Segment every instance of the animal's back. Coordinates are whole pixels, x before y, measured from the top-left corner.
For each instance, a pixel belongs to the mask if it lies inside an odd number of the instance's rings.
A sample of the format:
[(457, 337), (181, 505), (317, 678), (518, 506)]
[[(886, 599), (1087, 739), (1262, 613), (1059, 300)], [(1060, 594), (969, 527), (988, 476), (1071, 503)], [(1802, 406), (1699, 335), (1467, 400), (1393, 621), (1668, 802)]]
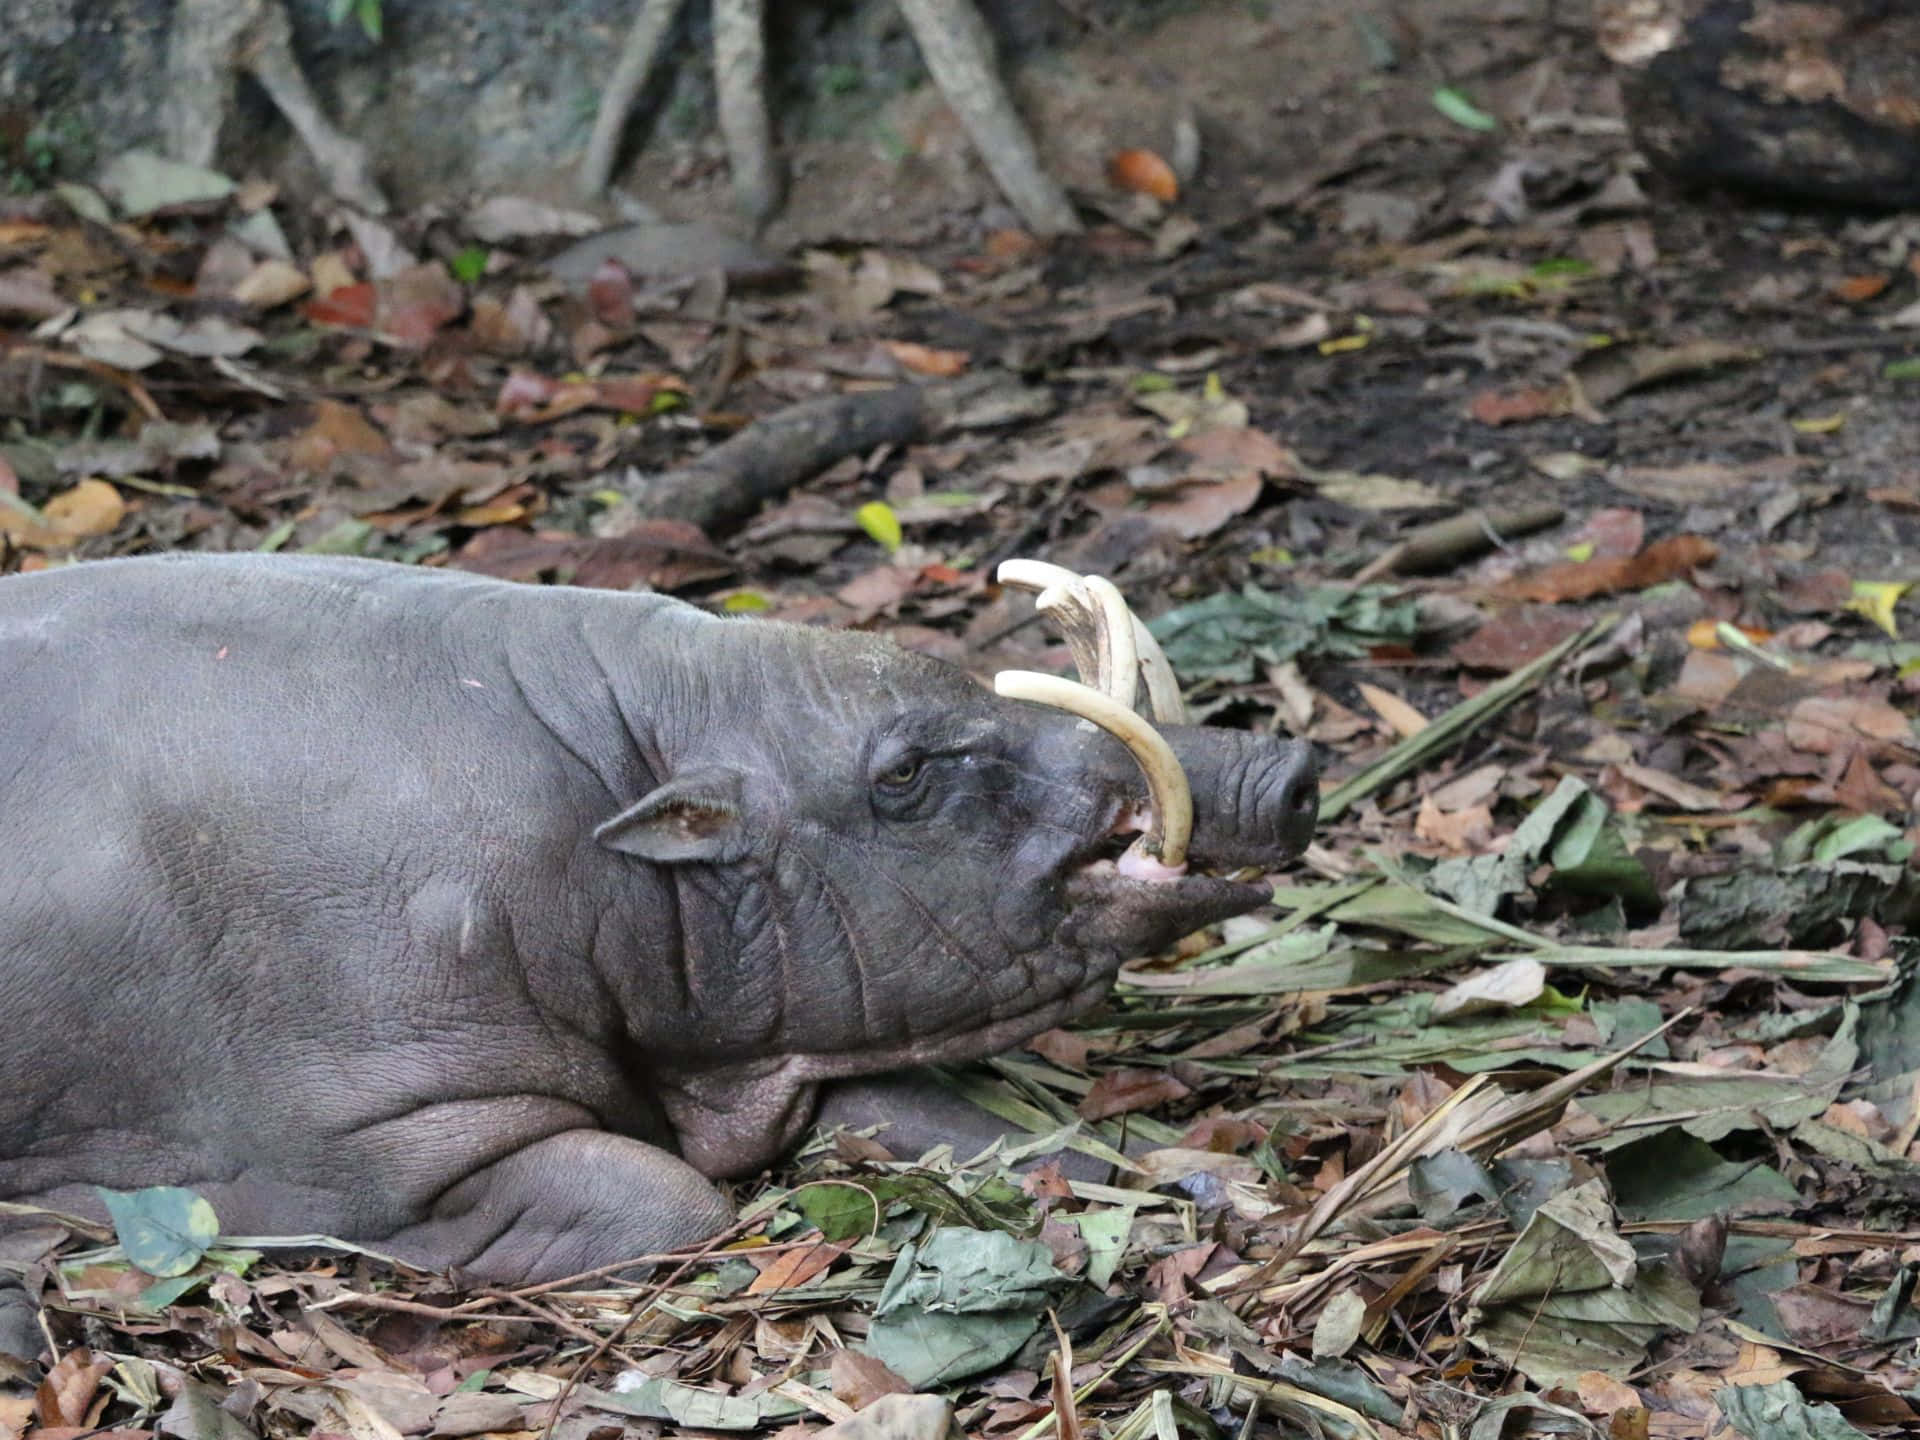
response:
[[(515, 922), (531, 928), (517, 877), (562, 863), (605, 807), (567, 813), (567, 757), (528, 710), (507, 654), (512, 631), (534, 652), (560, 651), (583, 601), (486, 580), (343, 559), (185, 556), (110, 562), (0, 581), (0, 1002), (13, 1034), (0, 1048), (0, 1195), (57, 1195), (69, 1181), (148, 1183), (157, 1172), (191, 1182), (273, 1159), (278, 1133), (360, 1135), (377, 1118), (383, 1088), (422, 1075), (423, 1099), (492, 1093), (474, 1028), (503, 1037), (535, 1027), (512, 941)], [(561, 933), (574, 917), (549, 913), (545, 922)]]

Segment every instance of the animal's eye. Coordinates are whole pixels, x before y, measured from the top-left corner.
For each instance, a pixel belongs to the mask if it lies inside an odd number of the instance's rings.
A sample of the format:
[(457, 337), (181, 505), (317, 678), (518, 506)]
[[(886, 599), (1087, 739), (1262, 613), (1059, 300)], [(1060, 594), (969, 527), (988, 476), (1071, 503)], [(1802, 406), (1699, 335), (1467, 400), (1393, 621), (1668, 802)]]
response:
[(924, 768), (924, 762), (920, 757), (910, 756), (902, 759), (878, 776), (879, 783), (888, 788), (895, 789), (903, 789), (913, 784), (920, 776)]

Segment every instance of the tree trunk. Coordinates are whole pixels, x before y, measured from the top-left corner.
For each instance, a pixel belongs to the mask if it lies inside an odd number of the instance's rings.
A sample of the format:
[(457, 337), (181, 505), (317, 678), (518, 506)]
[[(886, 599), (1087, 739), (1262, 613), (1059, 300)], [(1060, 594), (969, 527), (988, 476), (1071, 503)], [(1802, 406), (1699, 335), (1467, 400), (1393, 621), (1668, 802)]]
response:
[(1681, 178), (1791, 198), (1890, 209), (1920, 206), (1920, 7), (1907, 0), (1594, 0), (1600, 44), (1618, 66), (1628, 120), (1639, 145), (1657, 167)]

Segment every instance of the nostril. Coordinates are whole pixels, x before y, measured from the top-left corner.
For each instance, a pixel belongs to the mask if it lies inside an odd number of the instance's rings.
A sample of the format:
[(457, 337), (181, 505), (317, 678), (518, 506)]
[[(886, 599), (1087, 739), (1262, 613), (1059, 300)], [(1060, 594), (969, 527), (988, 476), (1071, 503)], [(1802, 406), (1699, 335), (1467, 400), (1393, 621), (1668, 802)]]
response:
[(1291, 807), (1296, 814), (1307, 814), (1317, 810), (1317, 798), (1316, 787), (1303, 783), (1296, 786), (1291, 797)]

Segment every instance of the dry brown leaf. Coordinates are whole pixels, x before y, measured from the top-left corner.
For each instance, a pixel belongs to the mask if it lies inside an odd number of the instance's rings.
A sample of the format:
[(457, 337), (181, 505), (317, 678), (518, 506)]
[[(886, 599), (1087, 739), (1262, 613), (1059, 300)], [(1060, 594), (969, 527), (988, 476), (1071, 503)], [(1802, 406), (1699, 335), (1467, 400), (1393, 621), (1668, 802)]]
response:
[(1082, 1035), (1056, 1028), (1044, 1032), (1026, 1041), (1023, 1047), (1068, 1070), (1081, 1071), (1086, 1070), (1090, 1049), (1087, 1041)]
[(666, 591), (733, 574), (734, 564), (714, 547), (698, 528), (683, 522), (656, 520), (643, 522), (622, 536), (601, 538), (554, 531), (525, 531), (507, 525), (481, 529), (454, 554), (450, 563), (455, 568), (528, 583), (549, 575), (580, 586), (626, 590), (641, 582)]
[(1151, 149), (1131, 148), (1116, 152), (1109, 161), (1108, 170), (1109, 179), (1119, 189), (1148, 195), (1169, 205), (1178, 199), (1179, 182), (1171, 166)]
[(1377, 714), (1403, 739), (1421, 733), (1431, 722), (1414, 707), (1400, 697), (1380, 687), (1362, 681), (1357, 688)]
[(1598, 1371), (1587, 1371), (1575, 1378), (1573, 1387), (1583, 1410), (1592, 1415), (1609, 1415), (1622, 1410), (1643, 1407), (1643, 1401), (1635, 1389), (1624, 1382)]
[(1861, 746), (1854, 750), (1840, 779), (1833, 787), (1834, 799), (1839, 804), (1858, 813), (1897, 816), (1904, 814), (1908, 808), (1907, 798), (1880, 777), (1869, 758), (1867, 747)]
[(821, 1240), (818, 1244), (800, 1246), (765, 1258), (746, 1252), (743, 1257), (760, 1269), (759, 1273), (747, 1288), (747, 1294), (764, 1294), (805, 1285), (826, 1272), (849, 1248), (846, 1243)]
[(1592, 547), (1590, 558), (1636, 555), (1645, 545), (1645, 517), (1642, 511), (1628, 507), (1608, 507), (1594, 511), (1567, 541), (1568, 549), (1584, 544)]
[(118, 527), (126, 513), (125, 501), (116, 488), (106, 481), (89, 478), (50, 498), (42, 508), (42, 514), (49, 527), (63, 540), (70, 541), (110, 534)]
[(1145, 512), (1186, 539), (1198, 539), (1214, 534), (1235, 517), (1251, 509), (1261, 496), (1265, 484), (1258, 473), (1250, 471), (1234, 477), (1183, 484), (1175, 496), (1151, 502)]
[(1680, 809), (1699, 812), (1724, 809), (1723, 797), (1717, 793), (1689, 783), (1658, 769), (1631, 762), (1621, 762), (1615, 767), (1620, 774), (1640, 787), (1661, 797)]
[(1498, 426), (1565, 414), (1570, 409), (1570, 398), (1564, 386), (1555, 386), (1483, 391), (1475, 395), (1467, 407), (1470, 418), (1487, 425)]
[(1123, 1068), (1102, 1073), (1076, 1107), (1076, 1111), (1083, 1119), (1094, 1121), (1149, 1108), (1189, 1096), (1191, 1091), (1168, 1071), (1142, 1068)]
[(45, 271), (33, 266), (18, 266), (0, 273), (0, 315), (14, 315), (37, 321), (58, 315), (69, 308), (69, 303), (58, 295)]
[(331, 399), (323, 398), (314, 402), (313, 419), (286, 445), (286, 459), (291, 468), (310, 473), (326, 472), (341, 455), (385, 456), (390, 448), (386, 437), (354, 407)]
[(1490, 807), (1484, 804), (1474, 805), (1450, 812), (1441, 810), (1430, 796), (1424, 797), (1415, 821), (1416, 838), (1455, 853), (1476, 853), (1483, 850), (1494, 834), (1494, 820)]
[(1887, 701), (1873, 697), (1816, 695), (1800, 699), (1789, 712), (1785, 725), (1787, 741), (1795, 748), (1817, 754), (1833, 754), (1858, 744), (1863, 739), (1912, 745), (1914, 737), (1910, 720)]
[(1723, 652), (1689, 650), (1683, 660), (1680, 673), (1667, 693), (1672, 696), (1711, 709), (1729, 696), (1739, 684), (1745, 672), (1744, 664)]
[(36, 1390), (34, 1411), (37, 1423), (43, 1427), (86, 1426), (101, 1380), (113, 1369), (114, 1361), (106, 1356), (95, 1358), (86, 1347), (70, 1350), (54, 1364)]
[(1698, 340), (1674, 346), (1659, 346), (1631, 344), (1610, 346), (1588, 352), (1575, 363), (1570, 375), (1582, 399), (1594, 406), (1602, 406), (1631, 391), (1678, 377), (1759, 359), (1764, 353), (1752, 347), (1714, 340)]
[(1861, 274), (1845, 277), (1832, 284), (1832, 293), (1836, 299), (1849, 304), (1859, 304), (1874, 299), (1889, 288), (1892, 278), (1889, 274), (1882, 272)]
[(904, 369), (916, 374), (948, 378), (965, 373), (970, 363), (970, 355), (964, 350), (940, 349), (909, 341), (882, 340), (881, 344)]
[(1218, 473), (1225, 475), (1251, 470), (1266, 478), (1281, 479), (1295, 478), (1299, 473), (1298, 460), (1291, 450), (1256, 426), (1214, 428), (1183, 436), (1177, 448)]
[(1186, 1282), (1205, 1269), (1217, 1246), (1210, 1242), (1204, 1242), (1174, 1251), (1153, 1262), (1147, 1269), (1147, 1280), (1154, 1297), (1164, 1304), (1183, 1307), (1189, 1299)]
[(1710, 563), (1718, 554), (1717, 546), (1703, 536), (1681, 535), (1659, 541), (1629, 560), (1616, 557), (1561, 564), (1512, 579), (1494, 587), (1494, 593), (1503, 597), (1552, 603), (1587, 599), (1608, 594), (1645, 589), (1688, 574), (1694, 568)]
[(1056, 1348), (1052, 1357), (1051, 1394), (1055, 1427), (1061, 1440), (1085, 1440), (1085, 1433), (1076, 1403), (1072, 1378), (1073, 1353), (1070, 1339), (1055, 1315), (1049, 1313), (1049, 1319), (1055, 1336)]
[(276, 258), (261, 261), (235, 283), (231, 291), (231, 299), (251, 308), (264, 310), (279, 306), (307, 292), (311, 286), (307, 274), (288, 262)]
[(858, 1410), (870, 1405), (882, 1395), (913, 1393), (913, 1387), (879, 1360), (859, 1351), (841, 1349), (833, 1352), (829, 1362), (830, 1387), (834, 1397)]
[(1519, 669), (1583, 628), (1587, 622), (1577, 614), (1548, 607), (1526, 605), (1504, 611), (1451, 648), (1453, 659), (1470, 668), (1509, 672)]
[(1449, 813), (1488, 803), (1492, 800), (1506, 774), (1506, 768), (1498, 764), (1485, 764), (1432, 789), (1427, 797), (1438, 810)]

